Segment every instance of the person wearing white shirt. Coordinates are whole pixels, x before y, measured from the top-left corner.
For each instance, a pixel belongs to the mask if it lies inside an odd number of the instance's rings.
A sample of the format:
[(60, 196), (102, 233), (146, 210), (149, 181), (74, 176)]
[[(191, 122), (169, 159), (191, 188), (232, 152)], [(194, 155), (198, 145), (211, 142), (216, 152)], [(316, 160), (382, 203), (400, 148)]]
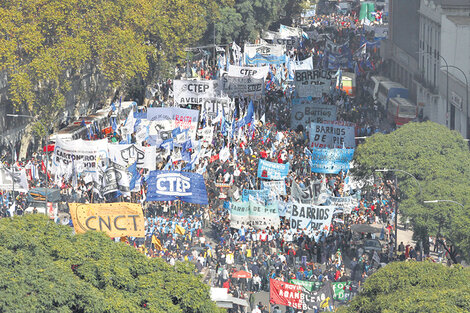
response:
[(252, 313), (262, 313), (260, 309), (259, 309), (257, 305), (252, 311)]

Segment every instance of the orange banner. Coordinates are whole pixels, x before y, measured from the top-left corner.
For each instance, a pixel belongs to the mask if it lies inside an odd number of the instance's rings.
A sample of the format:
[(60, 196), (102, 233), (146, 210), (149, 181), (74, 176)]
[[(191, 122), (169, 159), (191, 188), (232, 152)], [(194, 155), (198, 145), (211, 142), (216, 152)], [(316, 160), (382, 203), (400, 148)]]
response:
[(138, 237), (145, 237), (145, 223), (142, 208), (140, 204), (128, 203), (121, 202), (119, 203), (89, 204), (75, 203), (69, 203), (70, 212), (76, 233), (83, 233), (89, 230), (104, 231), (111, 237), (121, 237), (125, 236)]

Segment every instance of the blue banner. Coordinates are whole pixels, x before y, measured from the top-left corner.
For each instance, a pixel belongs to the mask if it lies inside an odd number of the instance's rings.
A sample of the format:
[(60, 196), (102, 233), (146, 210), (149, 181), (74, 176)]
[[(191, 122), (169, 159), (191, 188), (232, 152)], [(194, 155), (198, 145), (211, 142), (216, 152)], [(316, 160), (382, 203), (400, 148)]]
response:
[(206, 205), (208, 202), (207, 193), (203, 176), (197, 173), (173, 171), (160, 171), (151, 171), (148, 180), (147, 201), (166, 201), (179, 200), (192, 203)]
[(312, 163), (312, 172), (316, 173), (337, 174), (341, 171), (348, 171), (350, 167), (349, 164), (341, 163), (337, 163), (330, 161), (319, 161)]
[(328, 67), (329, 69), (348, 68), (352, 68), (352, 56), (350, 53), (340, 54), (336, 54), (330, 53), (328, 56)]
[(319, 173), (326, 173), (337, 174), (342, 170), (344, 171), (349, 170), (349, 164), (353, 157), (354, 153), (354, 149), (321, 149), (315, 148), (312, 150), (311, 161), (312, 172)]
[(269, 190), (265, 189), (261, 190), (252, 190), (244, 189), (242, 193), (242, 202), (246, 202), (250, 201), (250, 196), (254, 198), (253, 200), (260, 202), (266, 203), (269, 199)]
[(245, 55), (245, 63), (248, 65), (253, 65), (270, 64), (274, 64), (278, 65), (282, 64), (287, 63), (287, 57), (284, 55), (280, 56), (274, 55), (266, 55), (258, 54), (258, 53), (252, 57), (250, 57), (247, 55)]
[(287, 177), (287, 176), (289, 169), (289, 163), (285, 164), (277, 163), (275, 163), (263, 160), (259, 160), (258, 169), (258, 177), (261, 178), (273, 180), (281, 180)]

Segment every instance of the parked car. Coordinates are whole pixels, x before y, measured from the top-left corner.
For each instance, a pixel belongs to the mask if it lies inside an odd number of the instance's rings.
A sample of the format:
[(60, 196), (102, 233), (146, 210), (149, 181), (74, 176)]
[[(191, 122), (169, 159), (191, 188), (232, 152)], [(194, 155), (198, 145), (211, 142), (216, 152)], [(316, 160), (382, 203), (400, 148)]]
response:
[(380, 254), (382, 251), (382, 246), (379, 240), (377, 239), (365, 239), (362, 245), (362, 249), (363, 248), (365, 253), (368, 253), (376, 251), (380, 256)]

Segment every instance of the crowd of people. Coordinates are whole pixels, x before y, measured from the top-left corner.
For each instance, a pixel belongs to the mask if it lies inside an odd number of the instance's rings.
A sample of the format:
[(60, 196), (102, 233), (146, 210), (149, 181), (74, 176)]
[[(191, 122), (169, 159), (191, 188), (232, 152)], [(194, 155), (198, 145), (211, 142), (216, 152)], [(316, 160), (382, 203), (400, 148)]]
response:
[[(349, 282), (346, 292), (348, 299), (357, 292), (361, 284), (375, 270), (395, 257), (394, 244), (394, 212), (396, 204), (393, 198), (393, 185), (378, 178), (370, 185), (355, 182), (347, 173), (342, 171), (338, 174), (320, 174), (312, 172), (309, 164), (308, 137), (305, 129), (290, 129), (290, 113), (294, 92), (286, 80), (269, 87), (263, 99), (255, 101), (255, 121), (240, 135), (235, 135), (222, 123), (203, 118), (200, 126), (211, 126), (215, 129), (212, 141), (203, 143), (206, 153), (193, 170), (204, 174), (210, 204), (203, 206), (178, 201), (158, 202), (144, 202), (145, 182), (142, 192), (122, 200), (143, 203), (146, 220), (146, 238), (127, 238), (128, 242), (150, 257), (162, 257), (172, 265), (177, 261), (193, 261), (197, 272), (202, 274), (210, 286), (227, 288), (234, 297), (247, 299), (255, 312), (266, 310), (267, 303), (256, 303), (258, 293), (269, 290), (270, 279), (309, 281), (317, 289), (327, 282)], [(286, 195), (279, 195), (269, 200), (279, 203), (279, 210), (290, 206), (293, 184), (305, 188), (316, 185), (321, 193), (338, 197), (354, 197), (357, 201), (350, 213), (337, 211), (330, 226), (313, 234), (311, 230), (291, 228), (288, 212), (280, 216), (280, 227), (269, 226), (262, 228), (247, 225), (237, 229), (230, 227), (230, 202), (240, 200), (243, 189), (261, 190), (261, 183), (257, 175), (258, 164), (260, 160), (291, 165), (285, 181)], [(385, 114), (366, 90), (368, 77), (381, 71), (381, 63), (376, 50), (370, 49), (368, 53), (369, 68), (357, 73), (356, 97), (352, 98), (334, 86), (320, 99), (323, 104), (337, 106), (339, 120), (355, 123), (357, 136), (369, 136), (377, 132), (388, 132), (394, 128), (385, 121)], [(312, 55), (315, 67), (322, 67), (326, 37), (340, 44), (348, 41), (352, 53), (361, 47), (361, 38), (371, 38), (374, 34), (364, 31), (354, 15), (331, 14), (317, 18), (304, 29), (317, 32), (317, 36), (304, 42), (303, 47), (290, 50), (291, 56), (302, 59)], [(26, 160), (15, 161), (14, 167), (27, 169), (29, 187), (43, 187), (59, 189), (63, 197), (63, 202), (95, 202), (93, 187), (82, 177), (67, 177), (59, 182), (46, 171), (44, 154), (33, 154)], [(185, 64), (176, 70), (176, 77), (198, 77), (202, 79), (214, 79), (218, 77), (218, 67), (206, 61), (204, 54), (200, 60)], [(24, 214), (29, 204), (25, 192), (3, 191), (0, 197), (1, 217)], [(171, 80), (165, 80), (150, 88), (151, 99), (146, 106), (167, 106), (172, 100)], [(402, 259), (410, 258), (423, 259), (421, 249), (400, 245), (398, 251)], [(360, 243), (367, 239), (382, 241), (383, 249), (376, 254), (366, 250)], [(233, 116), (240, 119), (248, 109), (249, 99), (241, 97), (235, 100), (237, 114)], [(355, 231), (354, 225), (380, 225), (378, 233)], [(9, 152), (5, 151), (1, 159), (4, 167), (11, 167)], [(213, 158), (220, 153), (222, 146), (231, 152), (227, 158)], [(117, 131), (107, 136), (109, 140), (121, 141)], [(171, 160), (167, 158), (160, 161), (156, 168), (162, 169)], [(246, 312), (246, 307), (235, 305), (231, 312)], [(248, 272), (247, 277), (236, 278), (239, 271)], [(12, 208), (12, 197), (16, 197), (16, 206)], [(364, 56), (360, 56), (355, 62), (360, 62)]]

